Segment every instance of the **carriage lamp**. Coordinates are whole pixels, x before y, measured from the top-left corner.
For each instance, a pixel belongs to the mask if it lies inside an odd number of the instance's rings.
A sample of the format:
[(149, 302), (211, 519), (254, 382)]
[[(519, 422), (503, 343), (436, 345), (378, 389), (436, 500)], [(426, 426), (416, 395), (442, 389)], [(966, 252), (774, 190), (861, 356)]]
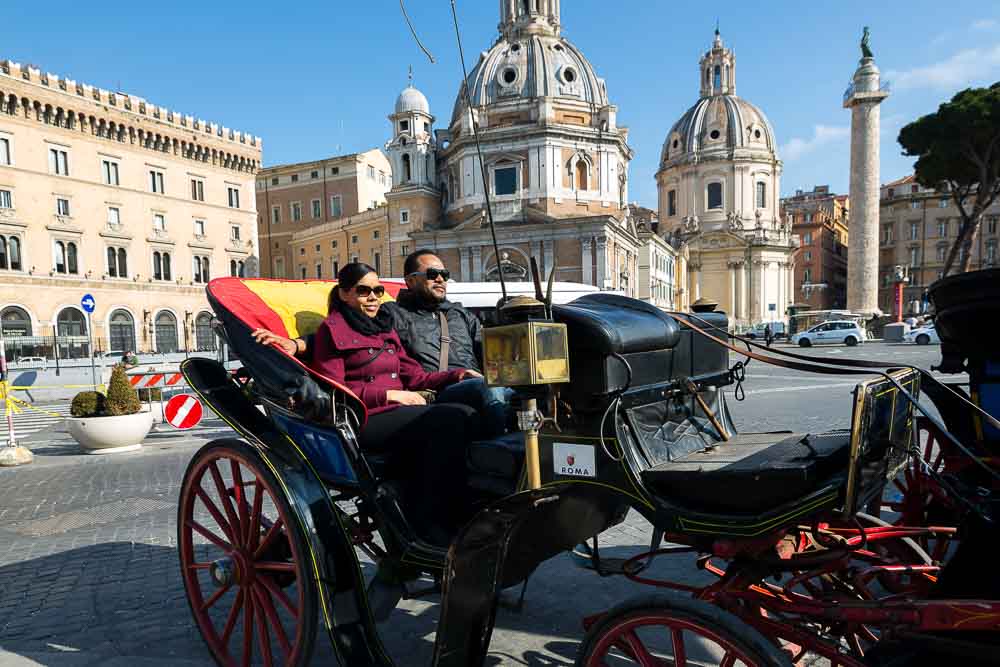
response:
[(570, 382), (567, 327), (563, 324), (550, 322), (531, 321), (483, 329), (484, 369), (487, 385), (512, 387), (541, 385)]

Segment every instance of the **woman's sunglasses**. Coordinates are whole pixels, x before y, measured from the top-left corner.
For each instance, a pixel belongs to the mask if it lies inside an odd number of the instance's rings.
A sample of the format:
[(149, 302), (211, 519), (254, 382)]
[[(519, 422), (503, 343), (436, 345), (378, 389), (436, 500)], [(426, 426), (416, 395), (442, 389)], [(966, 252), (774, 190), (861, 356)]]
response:
[(434, 282), (439, 276), (445, 281), (450, 280), (450, 271), (446, 269), (429, 268), (424, 272), (413, 272), (408, 275), (411, 276), (420, 276), (424, 277), (429, 281)]
[(356, 285), (354, 288), (355, 293), (361, 298), (367, 298), (372, 294), (381, 299), (385, 293), (385, 289), (383, 285), (378, 285), (373, 288), (365, 285)]

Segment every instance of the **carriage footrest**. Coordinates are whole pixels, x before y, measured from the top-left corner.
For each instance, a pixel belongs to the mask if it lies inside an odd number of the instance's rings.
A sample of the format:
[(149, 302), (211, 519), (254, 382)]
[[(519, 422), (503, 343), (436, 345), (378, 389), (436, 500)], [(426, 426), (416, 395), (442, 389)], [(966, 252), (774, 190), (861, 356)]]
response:
[(839, 471), (846, 469), (849, 460), (850, 432), (836, 432), (820, 434), (791, 434), (784, 432), (740, 434), (709, 449), (693, 452), (677, 460), (660, 464), (642, 472), (642, 479), (653, 492), (700, 511), (744, 514), (771, 510), (793, 500), (806, 496)]

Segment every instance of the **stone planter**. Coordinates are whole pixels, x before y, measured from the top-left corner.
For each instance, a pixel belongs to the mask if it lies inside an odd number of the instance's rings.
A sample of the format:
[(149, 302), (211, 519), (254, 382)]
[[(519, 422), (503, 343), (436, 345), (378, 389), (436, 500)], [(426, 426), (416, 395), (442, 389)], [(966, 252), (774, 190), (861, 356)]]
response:
[(145, 409), (138, 413), (130, 415), (83, 418), (70, 417), (66, 419), (67, 430), (86, 452), (92, 454), (103, 454), (124, 452), (138, 449), (153, 425), (153, 413)]

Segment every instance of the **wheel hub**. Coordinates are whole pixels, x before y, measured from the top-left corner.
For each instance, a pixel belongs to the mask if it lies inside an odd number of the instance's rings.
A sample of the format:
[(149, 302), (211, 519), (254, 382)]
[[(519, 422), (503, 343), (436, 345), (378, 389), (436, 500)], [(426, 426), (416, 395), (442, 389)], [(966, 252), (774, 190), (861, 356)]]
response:
[(216, 587), (221, 588), (232, 584), (235, 579), (235, 568), (232, 559), (228, 557), (225, 557), (212, 562), (209, 570), (211, 578)]

